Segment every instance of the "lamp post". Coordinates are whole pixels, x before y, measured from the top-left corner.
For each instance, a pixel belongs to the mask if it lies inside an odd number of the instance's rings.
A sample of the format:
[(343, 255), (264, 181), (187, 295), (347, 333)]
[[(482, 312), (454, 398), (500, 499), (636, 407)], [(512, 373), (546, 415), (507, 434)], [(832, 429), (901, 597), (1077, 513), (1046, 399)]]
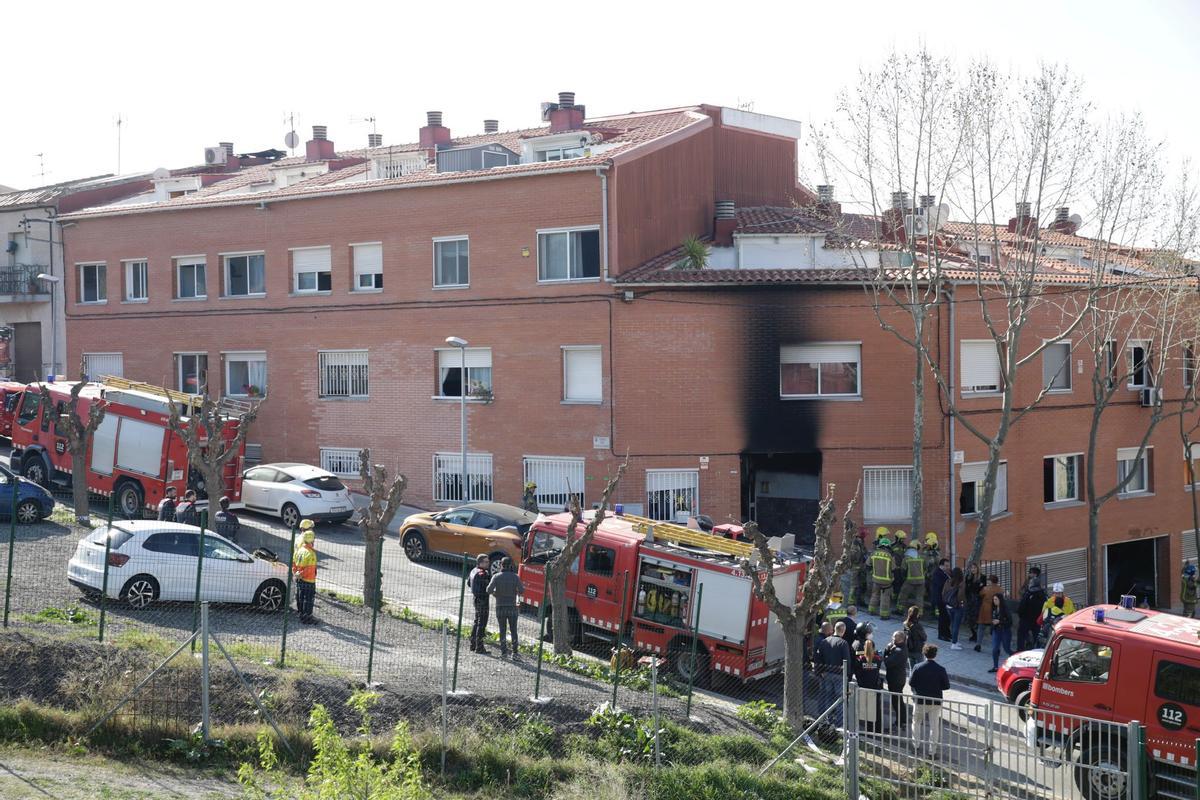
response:
[(57, 376), (58, 370), (58, 345), (56, 309), (56, 299), (57, 289), (56, 284), (61, 283), (61, 277), (47, 273), (39, 273), (36, 277), (37, 280), (49, 284), (51, 299), (52, 356), (52, 370)]
[(469, 501), (467, 454), (467, 434), (466, 411), (467, 377), (465, 353), (468, 343), (465, 339), (451, 335), (445, 339), (446, 344), (460, 349), (461, 360), (460, 389), (461, 458), (461, 491), (463, 504)]

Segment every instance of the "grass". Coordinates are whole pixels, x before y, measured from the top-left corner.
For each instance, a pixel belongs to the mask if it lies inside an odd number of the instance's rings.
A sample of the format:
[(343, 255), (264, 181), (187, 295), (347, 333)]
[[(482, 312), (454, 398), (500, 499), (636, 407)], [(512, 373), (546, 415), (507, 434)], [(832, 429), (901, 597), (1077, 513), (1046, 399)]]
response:
[(98, 627), (98, 614), (82, 608), (76, 605), (71, 605), (64, 609), (54, 606), (47, 607), (35, 613), (28, 613), (20, 615), (19, 619), (27, 622), (59, 624), (82, 627)]

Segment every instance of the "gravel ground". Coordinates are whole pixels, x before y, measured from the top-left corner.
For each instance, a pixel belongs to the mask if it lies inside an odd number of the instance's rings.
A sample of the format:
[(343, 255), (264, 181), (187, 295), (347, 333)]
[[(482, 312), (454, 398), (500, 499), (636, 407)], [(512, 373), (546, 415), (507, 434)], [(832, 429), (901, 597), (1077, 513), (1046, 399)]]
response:
[(0, 752), (0, 796), (8, 800), (212, 800), (241, 797), (240, 789), (233, 780), (157, 762), (121, 762), (90, 756), (74, 756), (52, 750), (25, 748), (2, 748)]

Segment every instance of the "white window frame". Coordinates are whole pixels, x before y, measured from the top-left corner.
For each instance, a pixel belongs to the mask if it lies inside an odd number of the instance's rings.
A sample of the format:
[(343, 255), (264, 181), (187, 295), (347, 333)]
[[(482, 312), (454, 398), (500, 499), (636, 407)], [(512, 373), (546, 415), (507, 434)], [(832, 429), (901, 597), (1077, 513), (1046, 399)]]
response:
[(1148, 446), (1142, 450), (1140, 458), (1136, 456), (1139, 448), (1135, 447), (1117, 449), (1117, 481), (1122, 480), (1122, 464), (1129, 462), (1135, 462), (1140, 461), (1141, 489), (1131, 489), (1133, 480), (1126, 484), (1118, 493), (1118, 497), (1132, 497), (1149, 495), (1153, 494), (1153, 488), (1150, 483), (1149, 461), (1152, 456), (1153, 446)]
[[(1151, 342), (1148, 340), (1138, 339), (1127, 342), (1125, 350), (1127, 371), (1126, 388), (1133, 390), (1139, 390), (1153, 387), (1153, 377), (1151, 373), (1151, 365), (1149, 359)], [(1135, 383), (1136, 364), (1133, 352), (1135, 347), (1141, 348), (1143, 352), (1143, 383)]]
[(577, 144), (551, 147), (535, 150), (535, 157), (537, 162), (553, 162), (570, 160), (585, 157), (585, 147)]
[[(1065, 394), (1073, 392), (1072, 361), (1073, 348), (1071, 340), (1067, 339), (1047, 340), (1046, 346), (1042, 351), (1043, 382), (1042, 386), (1050, 394)], [(1049, 353), (1059, 347), (1066, 347), (1066, 354), (1061, 372), (1057, 371), (1051, 376), (1051, 380), (1047, 382), (1046, 370), (1047, 364), (1046, 360)], [(1050, 382), (1064, 375), (1067, 386), (1061, 387), (1049, 388)]]
[[(461, 451), (457, 452), (437, 452), (433, 454), (433, 496), (435, 504), (445, 506), (454, 506), (469, 502), (492, 502), (494, 486), (493, 467), (493, 457), (491, 453), (467, 453), (467, 464), (468, 498), (453, 497), (449, 491), (451, 482), (457, 488), (461, 481), (456, 479), (462, 474), (461, 465)], [(482, 486), (482, 491), (476, 492), (477, 482)]]
[[(910, 465), (873, 465), (863, 467), (863, 506), (864, 522), (895, 522), (910, 519), (912, 514), (912, 479), (914, 468)], [(879, 498), (872, 498), (872, 491), (877, 494), (897, 493), (895, 497), (887, 498), (888, 502), (893, 502), (902, 495), (903, 508), (880, 508), (872, 504), (873, 500), (877, 503)], [(893, 485), (871, 490), (872, 477), (877, 476), (880, 480)]]
[[(862, 393), (862, 341), (825, 341), (787, 345), (781, 345), (779, 351), (779, 391), (781, 399), (861, 399)], [(849, 363), (842, 361), (833, 362), (829, 361), (811, 362), (789, 360), (785, 362), (785, 350), (789, 348), (846, 348), (852, 347), (857, 349), (856, 362), (856, 387), (853, 393), (822, 393), (821, 388), (820, 368), (817, 372), (817, 393), (805, 394), (785, 394), (783, 386), (783, 368), (785, 364), (810, 363)]]
[(1191, 452), (1189, 455), (1188, 448), (1184, 448), (1185, 471), (1189, 462), (1191, 463), (1193, 483), (1186, 483), (1186, 470), (1185, 473), (1185, 489), (1190, 490), (1194, 490), (1200, 487), (1200, 442), (1193, 442), (1189, 445)]
[[(81, 262), (77, 263), (79, 294), (77, 300), (79, 304), (98, 305), (107, 303), (107, 262)], [(89, 269), (98, 271), (93, 275), (93, 282), (95, 293), (95, 298), (90, 300), (86, 299), (86, 273)]]
[[(563, 385), (563, 404), (601, 405), (603, 401), (603, 362), (602, 347), (598, 345), (565, 345), (561, 347), (562, 355)], [(594, 396), (571, 396), (569, 378), (569, 362), (571, 355), (584, 352), (593, 352), (597, 354), (598, 378), (597, 382), (598, 394)]]
[[(976, 518), (981, 516), (980, 505), (982, 499), (983, 485), (986, 475), (987, 462), (970, 462), (960, 465), (960, 483), (964, 488), (967, 483), (974, 483), (974, 502), (975, 510), (970, 512), (962, 512), (960, 507), (960, 516), (968, 518)], [(1001, 460), (998, 464), (995, 495), (993, 499), (992, 518), (1009, 511), (1007, 489), (1007, 470), (1008, 464), (1006, 460)], [(967, 480), (964, 476), (964, 471), (970, 472), (982, 470), (979, 478)]]
[(247, 397), (252, 396), (240, 391), (231, 391), (230, 367), (233, 362), (251, 362), (262, 361), (264, 365), (264, 372), (265, 378), (262, 395), (254, 396), (263, 396), (269, 388), (269, 367), (266, 351), (229, 351), (221, 352), (224, 396), (241, 397)]
[[(1002, 362), (994, 340), (990, 339), (981, 340), (963, 339), (960, 343), (960, 369), (961, 393), (963, 397), (982, 396), (994, 396), (1002, 393), (1004, 379)], [(990, 384), (979, 384), (967, 385), (965, 376), (968, 360), (965, 352), (968, 345), (986, 345), (992, 355), (996, 356), (996, 372), (997, 382), (994, 386)]]
[[(471, 271), (470, 264), (470, 241), (467, 235), (433, 237), (432, 242), (433, 264), (433, 289), (454, 289), (469, 288)], [(450, 243), (466, 243), (467, 251), (467, 269), (466, 282), (454, 283), (439, 283), (439, 276), (440, 246)]]
[[(492, 373), (487, 390), (494, 394), (494, 370), (492, 354), (492, 347), (466, 347), (468, 361), (466, 378), (468, 385), (473, 384), (472, 369), (486, 369)], [(435, 348), (436, 372), (437, 381), (435, 399), (450, 399), (457, 400), (461, 397), (457, 395), (443, 395), (442, 388), (444, 381), (441, 373), (442, 365), (441, 361), (443, 352), (453, 353), (457, 362), (461, 359), (459, 348)], [(484, 352), (487, 354), (487, 366), (471, 365), (472, 354), (480, 354)], [(474, 398), (468, 393), (467, 402), (479, 402), (487, 398)], [(446, 366), (447, 369), (460, 370), (461, 366), (455, 364)]]
[(179, 391), (188, 393), (184, 386), (184, 358), (204, 356), (205, 360), (203, 375), (198, 376), (200, 382), (194, 394), (206, 394), (210, 371), (208, 364), (208, 351), (180, 351), (174, 353), (176, 385)]
[[(126, 259), (122, 262), (124, 277), (124, 290), (123, 303), (146, 303), (149, 299), (148, 285), (149, 269), (149, 259)], [(135, 290), (138, 276), (140, 280), (142, 294), (136, 294)], [(136, 274), (140, 272), (140, 277)]]
[[(332, 246), (324, 246), (310, 246), (289, 248), (290, 258), (292, 262), (292, 290), (295, 295), (318, 295), (332, 293)], [(325, 258), (323, 268), (310, 268), (302, 269), (296, 262), (296, 254), (309, 253), (316, 254), (323, 251)], [(314, 276), (313, 288), (301, 288), (300, 281), (302, 275), (310, 275)], [(329, 288), (325, 289), (320, 288), (321, 274), (328, 275)]]
[[(357, 293), (377, 293), (383, 291), (383, 249), (381, 240), (373, 242), (359, 242), (350, 244), (351, 251), (352, 273), (353, 283), (351, 291)], [(359, 248), (371, 248), (369, 247), (379, 248), (379, 263), (377, 269), (369, 271), (364, 268), (360, 268), (358, 261)], [(362, 286), (363, 277), (372, 277), (371, 286)]]
[[(646, 501), (645, 512), (647, 517), (682, 523), (686, 523), (689, 517), (699, 515), (701, 507), (699, 469), (695, 468), (669, 469), (646, 469)], [(666, 517), (660, 512), (655, 516), (661, 504), (654, 499), (653, 494), (662, 492), (673, 492), (671, 502), (672, 516)], [(687, 507), (679, 508), (681, 499)], [(678, 486), (667, 485), (672, 483), (687, 484)]]
[[(570, 260), (572, 249), (570, 245), (570, 233), (595, 232), (600, 233), (600, 226), (591, 226), (580, 226), (538, 229), (536, 233), (537, 249), (537, 262), (535, 266), (537, 270), (537, 283), (542, 284), (551, 284), (599, 282), (603, 269), (603, 264), (605, 243), (602, 237), (598, 243), (598, 276), (571, 277), (572, 267)], [(554, 234), (568, 234), (568, 251), (567, 278), (542, 278), (542, 237)]]
[[(318, 350), (318, 398), (323, 399), (365, 399), (369, 397), (369, 352), (366, 348), (353, 350)], [(326, 373), (332, 367), (348, 367), (345, 378)], [(360, 366), (363, 370), (354, 370)]]
[(102, 374), (114, 375), (112, 371), (102, 373), (98, 370), (94, 370), (91, 360), (95, 358), (114, 358), (119, 359), (120, 368), (115, 377), (123, 377), (123, 352), (86, 352), (82, 354), (82, 359), (84, 363), (84, 369), (90, 380), (96, 381)]
[[(319, 465), (321, 469), (340, 477), (360, 478), (359, 464), (360, 460), (360, 449), (356, 448), (332, 447), (319, 447)], [(348, 465), (352, 465), (349, 469), (345, 469)]]
[[(251, 251), (220, 253), (223, 275), (222, 297), (231, 299), (242, 298), (260, 298), (266, 296), (266, 270), (265, 251), (261, 250)], [(247, 292), (243, 294), (233, 294), (230, 290), (231, 286), (230, 275), (230, 259), (247, 257)], [(248, 259), (253, 256), (262, 256), (263, 292), (249, 292), (251, 283)]]
[[(1054, 488), (1054, 497), (1048, 502), (1043, 495), (1043, 506), (1051, 508), (1063, 505), (1071, 505), (1081, 503), (1083, 498), (1082, 487), (1083, 471), (1081, 461), (1084, 454), (1080, 452), (1066, 453), (1050, 454), (1043, 456), (1043, 471), (1045, 460), (1053, 460), (1054, 464), (1052, 468), (1055, 472), (1052, 481)], [(1061, 498), (1057, 497), (1057, 481), (1058, 459), (1070, 459), (1074, 476), (1074, 496)]]
[(581, 509), (587, 509), (585, 497), (586, 459), (578, 457), (537, 456), (527, 455), (523, 457), (524, 483), (532, 481), (537, 484), (535, 495), (540, 511), (554, 513), (562, 512), (567, 504), (571, 495), (577, 495)]
[[(175, 299), (186, 301), (207, 300), (207, 258), (201, 254), (196, 256), (178, 256), (173, 259), (175, 266)], [(204, 292), (185, 296), (182, 291), (182, 276), (184, 268), (191, 268), (193, 291), (197, 286), (196, 275), (203, 276)]]

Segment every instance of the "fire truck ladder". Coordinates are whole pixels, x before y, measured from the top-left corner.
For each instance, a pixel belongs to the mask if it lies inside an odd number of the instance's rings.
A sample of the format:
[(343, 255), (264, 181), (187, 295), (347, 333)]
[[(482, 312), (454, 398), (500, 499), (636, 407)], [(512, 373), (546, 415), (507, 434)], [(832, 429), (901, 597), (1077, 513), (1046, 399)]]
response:
[(186, 408), (191, 408), (199, 406), (201, 402), (201, 396), (193, 395), (146, 383), (128, 380), (122, 377), (107, 375), (101, 377), (100, 382), (109, 387), (116, 389), (138, 391), (168, 399), (173, 402)]
[(654, 541), (664, 541), (701, 548), (711, 551), (742, 558), (748, 558), (755, 549), (752, 543), (734, 540), (681, 525), (638, 516), (626, 513), (616, 517), (631, 522), (636, 533), (645, 534), (652, 530)]

